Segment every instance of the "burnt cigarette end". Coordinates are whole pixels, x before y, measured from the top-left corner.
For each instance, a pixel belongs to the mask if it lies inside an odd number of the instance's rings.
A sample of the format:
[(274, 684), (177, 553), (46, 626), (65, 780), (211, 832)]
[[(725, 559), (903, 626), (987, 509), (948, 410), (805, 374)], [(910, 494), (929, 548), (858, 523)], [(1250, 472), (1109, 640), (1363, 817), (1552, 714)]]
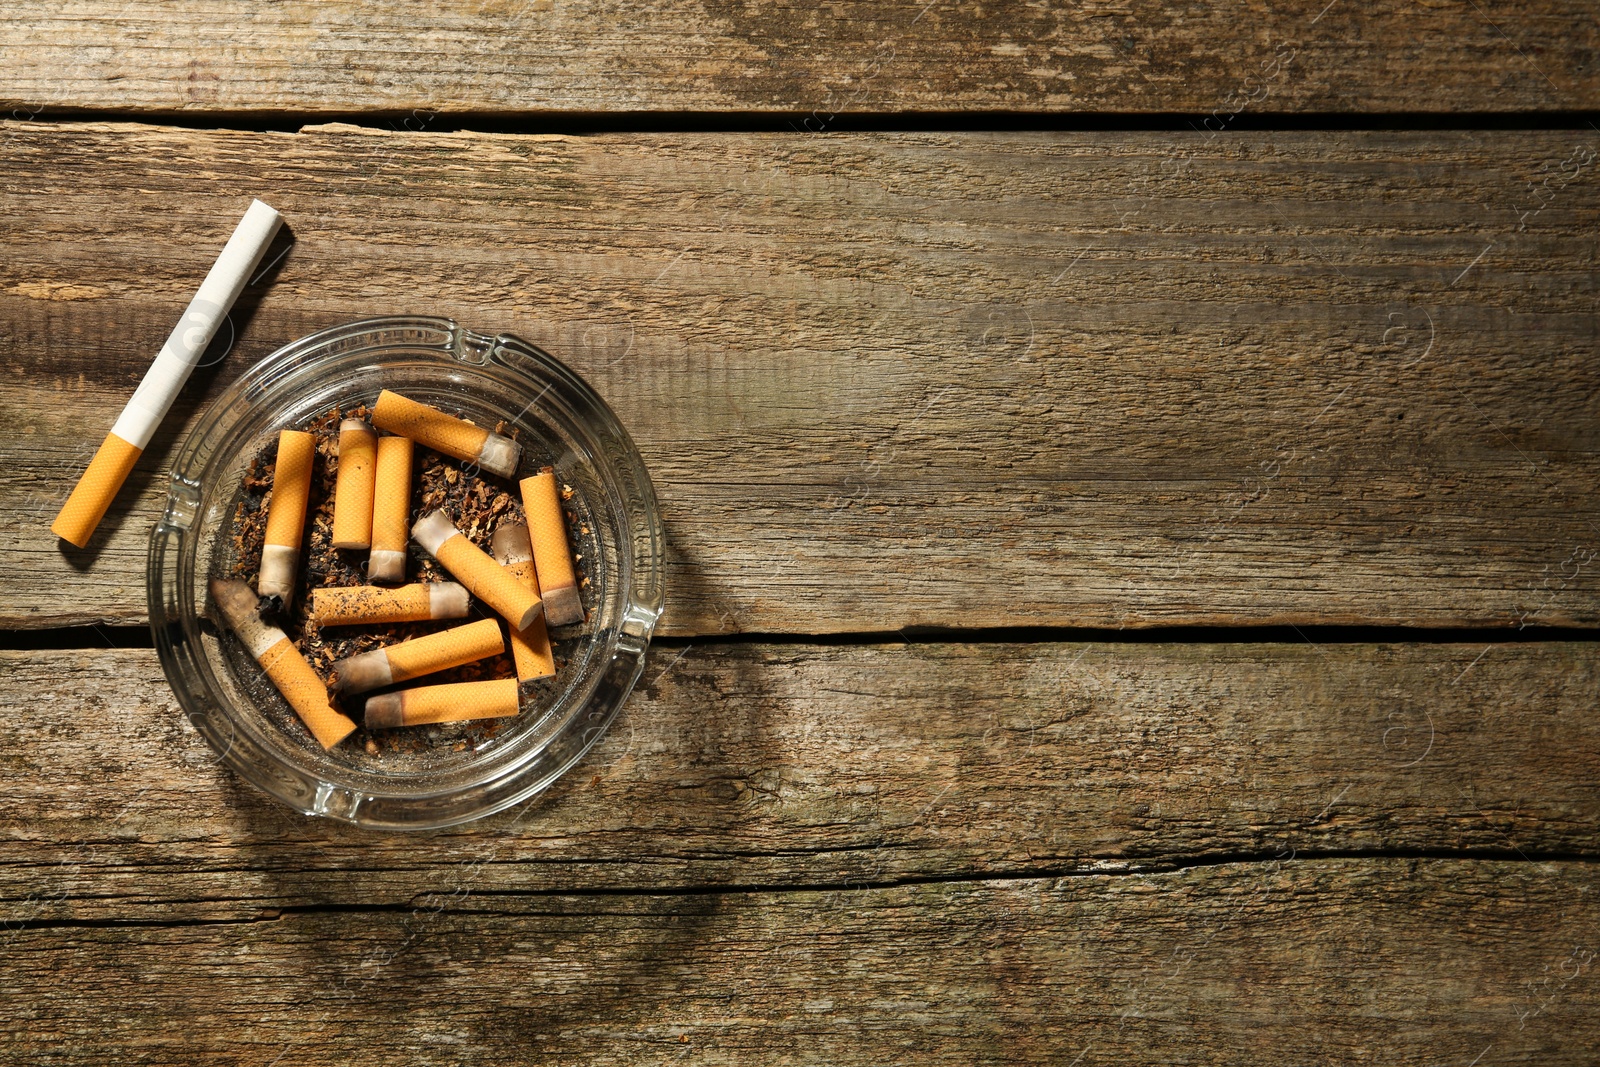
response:
[(484, 442), (476, 459), (478, 465), (489, 472), (509, 479), (515, 476), (521, 455), (521, 447), (518, 442), (510, 438), (491, 433)]
[(213, 599), (230, 627), (237, 629), (242, 621), (257, 616), (259, 599), (245, 582), (238, 580), (228, 580), (213, 578), (208, 585)]
[(498, 562), (508, 567), (533, 560), (531, 541), (527, 526), (521, 523), (507, 523), (499, 527), (495, 532), (492, 539), (493, 554)]
[(393, 679), (387, 655), (383, 649), (377, 649), (340, 660), (333, 665), (334, 679), (331, 686), (335, 691), (357, 693), (389, 685)]
[(374, 549), (370, 553), (368, 565), (368, 576), (370, 580), (387, 584), (401, 583), (405, 577), (406, 553), (401, 551)]
[(258, 616), (263, 619), (281, 618), (285, 610), (284, 597), (275, 594), (258, 597), (256, 609)]
[(412, 537), (431, 555), (436, 556), (439, 548), (447, 540), (460, 532), (441, 508), (423, 516), (412, 526)]
[(428, 587), (430, 595), (430, 617), (434, 619), (457, 618), (466, 617), (471, 599), (466, 588), (458, 583), (451, 582), (433, 583)]
[(578, 592), (574, 586), (569, 585), (565, 587), (544, 591), (544, 600), (548, 622), (553, 625), (565, 625), (583, 621), (584, 612)]
[(264, 597), (275, 597), (281, 602), (292, 597), (298, 569), (298, 548), (268, 544), (263, 546), (258, 591)]
[(365, 705), (365, 725), (368, 730), (398, 728), (404, 724), (402, 694), (392, 693), (369, 697)]

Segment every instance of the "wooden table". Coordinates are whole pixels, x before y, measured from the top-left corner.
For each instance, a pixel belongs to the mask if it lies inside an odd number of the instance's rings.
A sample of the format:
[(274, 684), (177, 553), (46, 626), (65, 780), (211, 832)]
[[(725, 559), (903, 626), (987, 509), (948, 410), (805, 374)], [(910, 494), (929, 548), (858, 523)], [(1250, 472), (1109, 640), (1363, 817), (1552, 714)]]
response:
[[(16, 0), (0, 24), (0, 472), (0, 678), (7, 798), (0, 855), (0, 1026), (7, 1063), (227, 1063), (1592, 1063), (1600, 1042), (1600, 654), (1598, 222), (1600, 31), (1588, 0), (1409, 3), (999, 5), (451, 0), (247, 4), (234, 0)], [(144, 554), (172, 451), (201, 406), (254, 361), (292, 338), (352, 317), (430, 312), (533, 339), (583, 373), (620, 413), (652, 468), (669, 537), (669, 606), (643, 682), (607, 740), (542, 799), (477, 825), (426, 835), (383, 836), (281, 810), (217, 766), (167, 690), (145, 627)], [(46, 527), (251, 195), (282, 209), (297, 238), (290, 256), (234, 310), (232, 349), (193, 382), (87, 552), (64, 551)]]

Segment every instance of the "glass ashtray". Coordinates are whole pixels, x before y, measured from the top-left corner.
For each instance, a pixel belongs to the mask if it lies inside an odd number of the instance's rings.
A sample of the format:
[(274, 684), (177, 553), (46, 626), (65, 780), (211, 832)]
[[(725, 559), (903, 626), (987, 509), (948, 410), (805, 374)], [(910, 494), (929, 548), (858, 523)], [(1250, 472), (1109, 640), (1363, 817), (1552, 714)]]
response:
[[(652, 485), (638, 452), (610, 409), (577, 374), (541, 349), (512, 335), (486, 336), (434, 317), (389, 317), (352, 322), (294, 341), (257, 363), (206, 410), (172, 464), (170, 492), (164, 513), (151, 535), (147, 577), (150, 620), (162, 668), (190, 720), (226, 765), (249, 782), (303, 813), (384, 829), (426, 829), (457, 824), (498, 812), (547, 788), (599, 741), (637, 682), (663, 602), (662, 533)], [(404, 751), (345, 743), (323, 751), (221, 619), (208, 594), (208, 579), (230, 564), (231, 527), (251, 461), (285, 428), (302, 428), (333, 409), (372, 403), (384, 388), (492, 428), (501, 423), (523, 443), (523, 477), (548, 464), (573, 492), (566, 504), (578, 519), (587, 620), (551, 632), (561, 666), (553, 680), (524, 687), (521, 713), (488, 731), (438, 731)]]

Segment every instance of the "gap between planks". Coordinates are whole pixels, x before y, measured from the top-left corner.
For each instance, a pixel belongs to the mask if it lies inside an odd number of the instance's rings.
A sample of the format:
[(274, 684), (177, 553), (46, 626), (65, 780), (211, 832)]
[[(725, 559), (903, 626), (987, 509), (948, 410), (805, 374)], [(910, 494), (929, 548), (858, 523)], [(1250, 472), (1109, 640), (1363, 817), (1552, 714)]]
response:
[[(1092, 112), (1052, 113), (959, 111), (930, 113), (888, 111), (839, 113), (826, 130), (812, 131), (796, 125), (803, 112), (757, 111), (722, 114), (633, 112), (580, 114), (553, 112), (428, 112), (422, 121), (413, 112), (372, 110), (335, 114), (259, 111), (192, 113), (59, 108), (40, 111), (26, 121), (63, 128), (79, 125), (134, 125), (218, 133), (312, 133), (327, 125), (353, 127), (385, 134), (428, 136), (448, 133), (550, 136), (792, 133), (804, 137), (846, 133), (895, 132), (965, 133), (1196, 132), (1209, 116), (1201, 112)], [(1350, 114), (1334, 112), (1240, 114), (1226, 127), (1229, 134), (1272, 132), (1402, 132), (1511, 130), (1546, 133), (1600, 125), (1600, 109), (1453, 113), (1421, 111)]]
[[(883, 880), (778, 884), (685, 885), (652, 887), (475, 888), (460, 898), (489, 899), (726, 898), (740, 896), (797, 896), (820, 893), (867, 894), (914, 887), (1003, 885), (1106, 878), (1157, 878), (1201, 870), (1231, 868), (1243, 870), (1270, 864), (1281, 868), (1291, 864), (1339, 861), (1435, 861), (1600, 866), (1600, 856), (1571, 853), (1531, 853), (1514, 849), (1400, 849), (1307, 851), (1289, 854), (1228, 855), (1152, 864), (1131, 864), (1121, 860), (1105, 860), (1103, 866), (1015, 872), (954, 872), (942, 875)], [(97, 929), (142, 927), (159, 929), (252, 924), (296, 916), (345, 915), (402, 915), (421, 911), (479, 916), (522, 915), (525, 911), (496, 912), (491, 908), (453, 908), (431, 900), (450, 894), (427, 894), (427, 903), (287, 904), (266, 908), (254, 916), (229, 917), (16, 919), (0, 921), (0, 930), (11, 932), (82, 928)], [(164, 900), (167, 906), (209, 903), (205, 900)]]
[[(1034, 626), (955, 628), (909, 627), (900, 630), (831, 632), (747, 632), (693, 636), (674, 635), (654, 638), (651, 645), (664, 649), (769, 644), (839, 646), (897, 644), (1042, 644), (1059, 643), (1236, 645), (1251, 644), (1409, 644), (1422, 645), (1475, 644), (1494, 645), (1555, 642), (1593, 643), (1600, 640), (1600, 630), (1577, 627), (1471, 628), (1291, 624), (1280, 626), (1170, 626), (1114, 628)], [(91, 651), (103, 648), (154, 649), (154, 639), (149, 627), (118, 625), (91, 625), (28, 630), (0, 630), (0, 651), (60, 650)]]

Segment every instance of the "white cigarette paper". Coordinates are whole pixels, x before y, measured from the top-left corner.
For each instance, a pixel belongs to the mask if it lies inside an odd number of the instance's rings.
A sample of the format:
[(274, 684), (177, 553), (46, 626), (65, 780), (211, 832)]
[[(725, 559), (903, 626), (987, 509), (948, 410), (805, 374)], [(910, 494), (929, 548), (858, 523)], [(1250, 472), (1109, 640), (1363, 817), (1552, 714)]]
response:
[(277, 211), (259, 200), (254, 200), (122, 413), (111, 430), (120, 438), (139, 449), (145, 448), (229, 311), (259, 264), (283, 220)]

